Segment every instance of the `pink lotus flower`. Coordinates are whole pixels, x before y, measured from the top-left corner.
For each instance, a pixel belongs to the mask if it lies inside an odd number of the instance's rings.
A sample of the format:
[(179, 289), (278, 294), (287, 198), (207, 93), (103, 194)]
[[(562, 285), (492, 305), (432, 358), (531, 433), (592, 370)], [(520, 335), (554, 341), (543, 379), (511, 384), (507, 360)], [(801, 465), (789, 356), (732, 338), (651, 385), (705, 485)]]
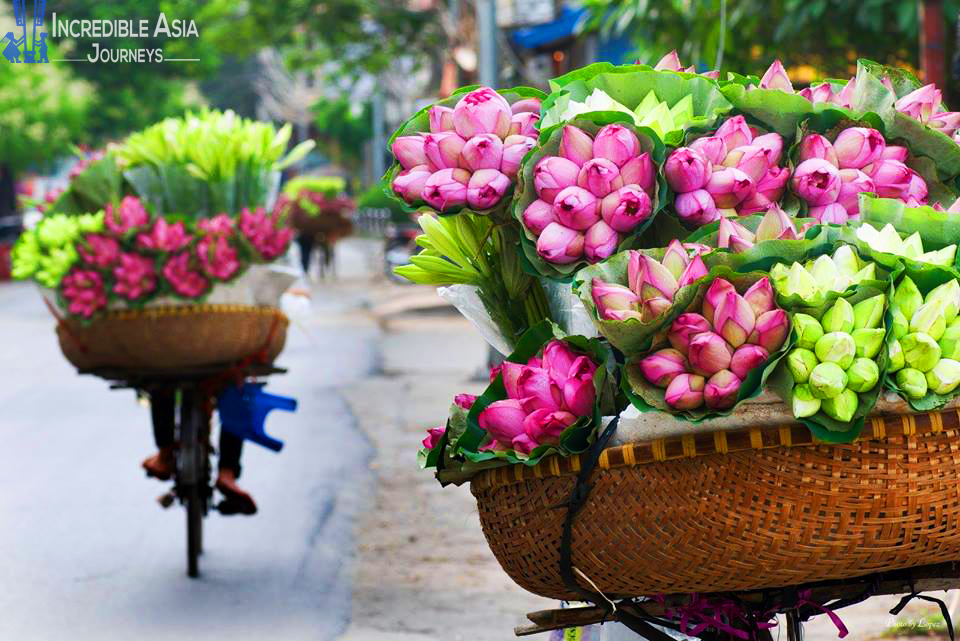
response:
[(112, 290), (117, 295), (129, 300), (138, 300), (151, 293), (156, 289), (156, 273), (153, 260), (146, 257), (131, 253), (121, 253), (120, 258), (120, 264), (113, 268), (114, 284)]
[(714, 326), (714, 313), (716, 309), (721, 303), (724, 297), (730, 292), (737, 293), (731, 283), (721, 278), (719, 278), (713, 281), (705, 294), (701, 309), (702, 315)]
[(737, 115), (726, 120), (717, 130), (714, 135), (723, 140), (728, 151), (752, 143), (753, 135), (743, 116)]
[(539, 237), (536, 246), (538, 254), (548, 262), (556, 264), (568, 264), (578, 261), (583, 257), (584, 245), (584, 235), (578, 231), (566, 227), (558, 222), (548, 224)]
[(461, 153), (466, 144), (466, 140), (453, 132), (434, 133), (424, 135), (424, 152), (431, 168), (439, 169), (458, 168), (461, 163)]
[(480, 169), (471, 176), (467, 186), (467, 202), (470, 207), (476, 210), (483, 210), (491, 208), (500, 202), (506, 192), (512, 185), (510, 178), (496, 169)]
[(541, 234), (550, 223), (557, 222), (557, 218), (553, 206), (539, 199), (532, 202), (524, 211), (522, 217), (524, 225), (532, 232), (537, 235)]
[(591, 293), (599, 315), (603, 319), (613, 319), (608, 312), (615, 311), (625, 311), (633, 309), (642, 301), (630, 288), (620, 285), (608, 283), (595, 277), (592, 282)]
[(60, 291), (67, 304), (67, 308), (70, 313), (85, 318), (90, 318), (97, 312), (106, 308), (107, 304), (106, 288), (101, 274), (94, 270), (73, 267), (60, 283)]
[(836, 152), (832, 143), (822, 135), (816, 134), (810, 134), (803, 138), (800, 144), (798, 152), (798, 158), (801, 163), (807, 160), (814, 158), (824, 160), (836, 167), (839, 167), (839, 161)]
[(219, 281), (227, 281), (237, 273), (241, 266), (236, 250), (231, 246), (226, 237), (222, 236), (208, 236), (201, 239), (196, 246), (196, 253), (203, 272), (208, 276)]
[(929, 119), (927, 123), (930, 127), (935, 129), (946, 135), (951, 136), (960, 128), (960, 112), (943, 112), (932, 115)]
[(654, 69), (658, 71), (682, 71), (683, 67), (680, 61), (676, 50), (673, 50), (661, 58), (655, 66)]
[(668, 245), (660, 262), (675, 278), (679, 278), (689, 263), (690, 261), (687, 251), (679, 240), (673, 239)]
[(920, 175), (913, 171), (910, 180), (909, 184), (906, 190), (901, 196), (905, 201), (909, 203), (923, 204), (927, 204), (928, 188), (926, 183)]
[(501, 138), (505, 138), (509, 134), (510, 123), (513, 112), (508, 102), (499, 94), (491, 88), (483, 87), (466, 94), (454, 107), (453, 120), (454, 128), (459, 135), (465, 139), (469, 139), (478, 134), (489, 133), (495, 134)]
[(594, 377), (596, 370), (596, 366), (588, 357), (580, 356), (574, 362), (569, 371), (569, 376), (563, 384), (563, 402), (566, 409), (577, 417), (590, 416), (593, 412), (596, 401), (596, 390), (594, 384)]
[(757, 228), (755, 237), (758, 242), (766, 240), (781, 239), (798, 239), (798, 233), (793, 220), (777, 204), (772, 204), (765, 212), (763, 218)]
[(625, 185), (618, 168), (613, 162), (604, 158), (595, 158), (583, 164), (578, 175), (577, 185), (589, 191), (598, 198), (602, 198), (619, 189)]
[(234, 222), (227, 214), (222, 213), (210, 218), (201, 219), (198, 223), (198, 228), (203, 232), (210, 235), (231, 235), (234, 231)]
[(447, 211), (467, 203), (467, 186), (472, 175), (468, 171), (461, 169), (442, 169), (432, 174), (427, 180), (424, 186), (422, 197), (428, 205), (440, 212)]
[(688, 353), (689, 344), (692, 337), (698, 334), (711, 331), (711, 325), (702, 315), (688, 312), (680, 315), (674, 320), (668, 333), (667, 337), (672, 347), (684, 355)]
[(682, 373), (672, 380), (665, 393), (665, 402), (676, 410), (691, 410), (700, 407), (703, 403), (703, 391), (705, 384), (705, 377), (694, 374)]
[(523, 410), (528, 413), (538, 409), (545, 409), (552, 411), (560, 409), (563, 403), (563, 395), (562, 386), (553, 379), (546, 369), (524, 366), (517, 379), (517, 389)]
[(610, 124), (601, 128), (594, 139), (593, 152), (594, 157), (603, 158), (610, 160), (619, 167), (640, 153), (640, 146), (638, 138), (631, 130), (620, 124)]
[(553, 203), (557, 195), (565, 188), (576, 185), (580, 170), (579, 166), (567, 159), (560, 157), (548, 156), (541, 159), (534, 168), (534, 186), (541, 199), (549, 203)]
[(107, 268), (116, 264), (119, 260), (120, 248), (119, 243), (113, 238), (100, 234), (86, 234), (83, 238), (83, 242), (77, 243), (76, 248), (84, 262), (96, 268)]
[(769, 149), (755, 145), (746, 145), (730, 151), (724, 160), (723, 166), (737, 168), (749, 177), (755, 183), (765, 176), (772, 165)]
[(391, 151), (404, 169), (410, 169), (416, 166), (427, 164), (427, 156), (425, 152), (425, 138), (421, 135), (414, 135), (412, 136), (402, 136), (395, 139), (391, 146)]
[(860, 127), (851, 127), (840, 132), (833, 145), (839, 163), (839, 167), (843, 169), (851, 168), (860, 169), (878, 160), (881, 156), (885, 147), (885, 141), (881, 133), (875, 129)]
[(210, 287), (210, 281), (197, 269), (191, 265), (191, 255), (187, 252), (181, 252), (170, 257), (163, 266), (162, 275), (177, 295), (190, 299), (197, 298), (204, 294)]
[(429, 112), (429, 128), (431, 133), (436, 133), (453, 130), (454, 126), (453, 119), (453, 109), (443, 106), (436, 105), (432, 107)]
[(793, 93), (794, 91), (792, 84), (780, 60), (776, 59), (767, 70), (761, 79), (759, 87), (762, 89), (777, 89), (789, 93)]
[(517, 114), (526, 112), (539, 113), (541, 109), (541, 102), (539, 98), (528, 98), (517, 101), (511, 105), (511, 110), (513, 114)]
[(139, 199), (133, 196), (124, 196), (118, 208), (109, 203), (105, 206), (105, 225), (108, 230), (118, 235), (123, 235), (129, 232), (144, 228), (149, 224), (150, 216)]
[(565, 430), (576, 422), (577, 417), (570, 413), (562, 410), (552, 410), (541, 409), (531, 412), (524, 420), (523, 426), (525, 438), (514, 438), (513, 447), (520, 453), (529, 455), (536, 446), (543, 445), (553, 445), (558, 443), (560, 437)]
[(539, 113), (529, 112), (516, 113), (512, 116), (509, 131), (510, 135), (538, 136), (537, 124), (540, 119)]
[(755, 315), (759, 316), (776, 308), (773, 289), (770, 282), (769, 278), (765, 277), (759, 280), (746, 290), (743, 296), (753, 310)]
[(839, 194), (842, 183), (837, 167), (825, 160), (817, 158), (812, 158), (802, 162), (795, 170), (792, 180), (792, 186), (794, 191), (811, 206), (825, 205), (835, 202)]
[(750, 342), (763, 348), (769, 353), (774, 352), (781, 347), (790, 331), (790, 321), (785, 311), (781, 309), (773, 309), (757, 316), (755, 326)]
[(658, 387), (665, 388), (678, 376), (684, 374), (687, 369), (687, 363), (683, 353), (675, 349), (662, 349), (646, 357), (640, 361), (640, 368), (645, 378), (652, 384)]
[(520, 166), (527, 153), (536, 146), (536, 141), (533, 137), (515, 136), (511, 136), (504, 140), (504, 147), (501, 162), (500, 171), (512, 179), (516, 178)]
[(727, 218), (721, 218), (719, 224), (718, 231), (717, 244), (718, 248), (731, 248), (731, 239), (735, 237), (744, 240), (751, 242), (754, 240), (754, 234), (733, 219)]
[(581, 129), (572, 125), (566, 125), (563, 129), (559, 149), (560, 156), (573, 162), (577, 165), (581, 166), (593, 158), (593, 139), (585, 132)]
[(706, 185), (711, 173), (711, 163), (699, 152), (691, 148), (681, 147), (672, 153), (667, 159), (664, 165), (663, 171), (669, 186), (676, 192), (680, 193), (694, 191), (702, 188)]
[(713, 198), (704, 188), (695, 191), (679, 194), (676, 199), (674, 207), (679, 217), (686, 223), (697, 226), (701, 226), (718, 220), (720, 216)]
[(696, 255), (692, 259), (678, 279), (678, 288), (682, 288), (690, 285), (698, 281), (707, 275), (708, 271), (700, 255)]
[(281, 226), (276, 216), (269, 216), (261, 206), (251, 212), (247, 207), (242, 210), (238, 220), (241, 233), (254, 248), (262, 260), (270, 261), (275, 259), (286, 252), (294, 233), (292, 229), (285, 226)]
[(692, 336), (688, 344), (687, 357), (694, 372), (708, 377), (719, 371), (729, 367), (733, 352), (725, 339), (714, 332), (707, 331)]
[[(569, 376), (580, 355), (569, 347), (565, 342), (553, 338), (543, 349), (542, 354), (542, 366), (558, 384), (563, 384)], [(597, 366), (593, 365), (594, 371)]]
[(403, 171), (395, 175), (392, 185), (393, 191), (406, 202), (412, 204), (422, 200), (422, 194), (427, 181), (433, 173), (427, 164), (422, 164)]
[(849, 219), (849, 214), (845, 208), (839, 202), (836, 202), (825, 205), (811, 207), (808, 214), (822, 224), (831, 224), (842, 225), (846, 224)]
[(461, 158), (466, 169), (473, 171), (484, 169), (500, 169), (504, 145), (500, 138), (492, 134), (480, 134), (468, 140), (463, 146), (461, 152)]
[(595, 263), (600, 261), (610, 256), (615, 253), (619, 242), (619, 237), (616, 231), (614, 230), (601, 220), (589, 228), (585, 234), (584, 243), (584, 251), (588, 262)]
[(728, 152), (728, 148), (724, 141), (721, 137), (715, 135), (713, 136), (701, 137), (691, 142), (688, 148), (697, 151), (713, 165), (721, 165)]
[(569, 228), (580, 231), (586, 231), (600, 219), (599, 202), (595, 196), (588, 191), (578, 186), (570, 186), (560, 191), (556, 196), (554, 203), (555, 212), (560, 223)]
[(446, 431), (446, 426), (442, 426), (427, 429), (428, 436), (422, 440), (423, 447), (428, 450), (433, 450), (440, 442)]
[(783, 139), (778, 133), (769, 133), (763, 135), (757, 136), (753, 139), (751, 145), (756, 147), (760, 147), (768, 151), (767, 159), (771, 166), (779, 163), (782, 152), (783, 144)]
[(650, 256), (632, 251), (628, 261), (628, 278), (631, 288), (645, 300), (651, 298), (661, 297), (671, 302), (678, 288), (677, 280), (666, 267)]
[(805, 98), (814, 104), (821, 103), (829, 103), (834, 101), (834, 94), (832, 86), (828, 83), (824, 82), (814, 87), (805, 88), (798, 93)]
[(868, 175), (857, 169), (844, 169), (839, 172), (842, 184), (837, 201), (845, 209), (848, 214), (859, 214), (859, 193), (873, 193), (877, 190), (873, 181)]
[(745, 299), (734, 291), (728, 291), (719, 303), (714, 312), (714, 326), (719, 334), (735, 349), (747, 341), (755, 326), (756, 318), (752, 307)]
[(650, 216), (654, 207), (646, 191), (632, 185), (628, 185), (608, 194), (600, 203), (600, 214), (606, 224), (616, 231), (623, 233), (629, 233)]
[(454, 401), (455, 405), (460, 408), (466, 410), (470, 410), (477, 399), (476, 395), (467, 394), (463, 393), (455, 396)]
[(706, 191), (711, 195), (717, 207), (725, 209), (735, 207), (743, 201), (755, 188), (755, 183), (749, 176), (739, 169), (725, 167), (712, 173), (705, 187)]
[(856, 90), (856, 79), (851, 77), (841, 90), (836, 95), (834, 99), (835, 104), (845, 107), (851, 107), (852, 105), (853, 96)]
[(478, 415), (478, 425), (490, 434), (494, 440), (506, 447), (512, 447), (515, 438), (524, 434), (524, 420), (528, 414), (523, 409), (519, 400), (512, 398), (493, 402)]
[(896, 160), (904, 163), (908, 160), (909, 152), (906, 147), (894, 145), (886, 145), (880, 157), (880, 159)]
[(626, 162), (620, 169), (620, 175), (623, 180), (625, 186), (637, 185), (653, 199), (656, 171), (649, 153), (643, 153)]
[(864, 172), (868, 174), (873, 181), (876, 188), (877, 195), (884, 198), (892, 198), (903, 199), (910, 185), (914, 172), (902, 162), (894, 160), (881, 160), (864, 168)]
[(703, 392), (705, 405), (712, 409), (727, 409), (735, 405), (742, 381), (732, 371), (724, 369), (717, 372), (706, 382)]
[(934, 84), (929, 84), (911, 92), (897, 100), (894, 106), (896, 110), (922, 122), (927, 122), (934, 113), (938, 112), (942, 101), (942, 94)]
[(734, 352), (729, 368), (738, 378), (743, 379), (754, 369), (766, 362), (769, 357), (768, 351), (758, 345), (744, 344)]

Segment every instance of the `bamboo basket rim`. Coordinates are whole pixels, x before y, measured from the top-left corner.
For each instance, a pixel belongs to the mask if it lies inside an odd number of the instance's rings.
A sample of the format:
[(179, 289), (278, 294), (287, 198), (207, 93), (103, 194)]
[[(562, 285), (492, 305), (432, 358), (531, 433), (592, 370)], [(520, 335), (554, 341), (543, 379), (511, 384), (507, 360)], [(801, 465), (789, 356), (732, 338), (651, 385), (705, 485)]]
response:
[[(248, 305), (233, 303), (203, 303), (197, 304), (186, 303), (182, 304), (168, 305), (135, 309), (118, 309), (108, 310), (88, 321), (93, 324), (99, 320), (137, 320), (147, 318), (159, 318), (173, 316), (183, 316), (213, 313), (220, 314), (238, 313), (247, 314), (259, 314), (269, 316), (278, 316), (285, 321), (287, 318), (280, 308), (268, 305)], [(66, 318), (64, 320), (78, 320)]]
[[(851, 443), (843, 444), (828, 443), (814, 437), (810, 430), (801, 424), (763, 427), (759, 426), (735, 430), (706, 433), (694, 433), (639, 443), (632, 443), (606, 448), (600, 454), (596, 469), (605, 471), (620, 468), (654, 464), (667, 461), (783, 447), (804, 447), (831, 446), (841, 448), (852, 448), (865, 441), (882, 441), (889, 438), (916, 435), (938, 434), (944, 431), (942, 415), (955, 414), (960, 420), (960, 408), (950, 410), (916, 414), (876, 416), (868, 418), (859, 437)], [(475, 492), (511, 485), (538, 478), (573, 476), (580, 472), (582, 459), (586, 453), (565, 457), (554, 455), (546, 458), (533, 466), (519, 464), (480, 471), (471, 481), (471, 489)]]

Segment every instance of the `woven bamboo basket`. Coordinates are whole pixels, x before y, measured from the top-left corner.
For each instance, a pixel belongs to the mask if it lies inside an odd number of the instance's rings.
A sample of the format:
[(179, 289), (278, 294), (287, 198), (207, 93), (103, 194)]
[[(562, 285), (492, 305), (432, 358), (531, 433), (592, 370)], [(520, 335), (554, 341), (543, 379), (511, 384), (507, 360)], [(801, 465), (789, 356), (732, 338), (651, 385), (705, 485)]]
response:
[[(595, 587), (582, 580), (583, 588), (596, 589), (611, 597), (700, 592), (738, 591), (787, 586), (960, 560), (960, 414), (955, 410), (929, 414), (870, 418), (859, 441), (846, 446), (817, 443), (805, 427), (755, 428), (626, 445), (605, 449), (591, 478), (592, 492), (573, 524), (572, 563)], [(471, 481), (486, 539), (505, 571), (526, 590), (553, 599), (577, 599), (560, 579), (559, 549), (566, 508), (582, 460), (552, 457), (531, 468), (521, 465), (484, 471)]]
[(262, 306), (205, 304), (201, 305), (180, 305), (134, 310), (111, 311), (86, 324), (67, 318), (59, 319), (56, 331), (63, 354), (78, 369), (112, 368), (162, 370), (237, 363), (245, 359), (254, 358), (264, 364), (272, 363), (282, 350), (285, 342), (288, 319), (278, 308)]

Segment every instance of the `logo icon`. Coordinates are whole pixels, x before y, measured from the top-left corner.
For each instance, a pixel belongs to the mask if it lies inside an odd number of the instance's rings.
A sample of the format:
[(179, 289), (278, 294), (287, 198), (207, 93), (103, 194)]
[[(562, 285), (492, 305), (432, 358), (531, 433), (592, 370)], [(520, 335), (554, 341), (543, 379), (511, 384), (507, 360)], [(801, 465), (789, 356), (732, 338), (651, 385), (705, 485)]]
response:
[(3, 46), (3, 55), (10, 63), (49, 63), (47, 52), (46, 32), (37, 33), (37, 28), (43, 26), (46, 0), (34, 0), (33, 25), (31, 46), (27, 48), (27, 31), (26, 0), (13, 0), (16, 23), (17, 27), (22, 27), (23, 31), (22, 35), (18, 40), (13, 32), (8, 32), (0, 41), (0, 46)]

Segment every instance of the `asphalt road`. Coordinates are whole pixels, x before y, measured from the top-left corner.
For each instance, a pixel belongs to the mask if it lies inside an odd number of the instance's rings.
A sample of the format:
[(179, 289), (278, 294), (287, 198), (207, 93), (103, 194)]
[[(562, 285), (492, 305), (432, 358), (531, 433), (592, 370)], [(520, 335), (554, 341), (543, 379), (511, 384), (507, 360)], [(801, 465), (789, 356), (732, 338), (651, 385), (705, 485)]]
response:
[(138, 464), (153, 448), (148, 408), (137, 403), (132, 391), (111, 391), (103, 380), (78, 376), (58, 351), (51, 317), (31, 285), (3, 283), (0, 290), (0, 555), (0, 638), (24, 641), (115, 640), (334, 639), (345, 629), (350, 613), (351, 587), (348, 577), (355, 519), (364, 510), (374, 488), (367, 464), (373, 451), (337, 388), (369, 373), (376, 365), (377, 328), (363, 315), (351, 313), (364, 305), (362, 289), (323, 289), (311, 315), (292, 328), (280, 364), (291, 372), (274, 379), (267, 389), (300, 399), (297, 413), (274, 412), (268, 420), (268, 431), (287, 443), (279, 455), (249, 443), (244, 454), (243, 484), (254, 493), (261, 511), (254, 518), (211, 516), (205, 523), (206, 548), (198, 581), (185, 577), (185, 512), (178, 507), (163, 511), (154, 500), (167, 486), (145, 478)]

